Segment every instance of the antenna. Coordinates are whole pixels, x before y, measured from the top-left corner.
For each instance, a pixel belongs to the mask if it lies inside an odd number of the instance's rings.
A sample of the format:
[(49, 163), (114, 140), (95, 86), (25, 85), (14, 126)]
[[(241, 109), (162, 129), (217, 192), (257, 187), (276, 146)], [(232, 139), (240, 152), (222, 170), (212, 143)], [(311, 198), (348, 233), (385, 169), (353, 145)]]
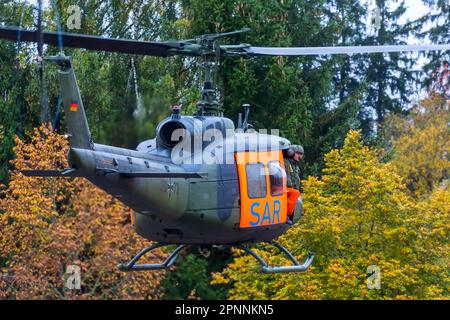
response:
[(249, 126), (248, 121), (249, 114), (250, 110), (250, 105), (248, 104), (243, 104), (244, 110), (244, 120), (242, 126), (245, 133), (247, 131)]
[(48, 106), (47, 95), (45, 86), (44, 81), (44, 68), (43, 53), (44, 35), (42, 31), (43, 5), (42, 0), (38, 0), (38, 10), (37, 31), (36, 36), (37, 34), (37, 43), (38, 55), (36, 60), (38, 65), (39, 84), (41, 93), (40, 98), (40, 106), (41, 108), (40, 113), (40, 117), (41, 123), (45, 123), (49, 122), (50, 118), (50, 111)]

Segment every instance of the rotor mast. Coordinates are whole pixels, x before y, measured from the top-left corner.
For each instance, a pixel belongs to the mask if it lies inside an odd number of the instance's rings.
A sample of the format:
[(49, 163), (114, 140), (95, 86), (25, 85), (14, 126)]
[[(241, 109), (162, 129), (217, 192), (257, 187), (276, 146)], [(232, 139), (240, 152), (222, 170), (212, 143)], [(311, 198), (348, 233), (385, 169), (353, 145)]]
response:
[(199, 67), (204, 75), (204, 80), (202, 86), (200, 90), (201, 96), (201, 100), (197, 102), (197, 106), (199, 115), (206, 116), (218, 116), (222, 111), (222, 107), (217, 97), (215, 88), (212, 80), (212, 76), (213, 68), (217, 67), (218, 63), (208, 60), (203, 62), (199, 63)]
[(236, 35), (241, 33), (250, 32), (249, 27), (236, 31), (224, 33), (219, 33), (203, 35), (195, 39), (198, 48), (203, 61), (198, 64), (203, 80), (202, 88), (200, 89), (201, 99), (197, 104), (198, 114), (202, 116), (221, 116), (223, 111), (222, 106), (217, 96), (217, 92), (212, 75), (220, 65), (220, 58), (223, 48), (221, 48), (219, 41), (223, 37)]

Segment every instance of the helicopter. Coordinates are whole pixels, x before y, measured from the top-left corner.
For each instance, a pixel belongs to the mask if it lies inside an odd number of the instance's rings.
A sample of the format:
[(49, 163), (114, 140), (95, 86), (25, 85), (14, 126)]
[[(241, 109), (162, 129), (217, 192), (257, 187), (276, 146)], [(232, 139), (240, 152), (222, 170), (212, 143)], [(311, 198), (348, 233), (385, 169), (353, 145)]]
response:
[[(286, 175), (283, 154), (292, 147), (289, 140), (278, 135), (256, 132), (249, 123), (250, 105), (244, 105), (244, 113), (239, 113), (237, 127), (232, 120), (223, 116), (223, 109), (216, 94), (211, 75), (221, 56), (255, 58), (265, 56), (293, 56), (403, 52), (408, 51), (449, 50), (450, 45), (387, 45), (365, 46), (299, 47), (256, 47), (249, 44), (222, 45), (221, 39), (251, 31), (247, 28), (230, 32), (201, 35), (191, 40), (147, 41), (109, 38), (91, 35), (23, 29), (19, 27), (0, 26), (0, 39), (15, 41), (20, 36), (22, 41), (55, 46), (62, 43), (64, 47), (138, 55), (164, 57), (177, 56), (199, 57), (202, 61), (199, 65), (203, 78), (203, 84), (200, 90), (201, 99), (197, 104), (197, 113), (190, 115), (181, 115), (180, 106), (173, 106), (171, 115), (157, 125), (155, 138), (140, 142), (135, 150), (94, 143), (92, 138), (71, 58), (61, 50), (59, 54), (45, 59), (58, 66), (58, 76), (70, 147), (68, 158), (70, 167), (62, 171), (50, 170), (23, 170), (23, 175), (42, 177), (83, 177), (133, 209), (131, 219), (135, 231), (141, 236), (155, 243), (135, 255), (130, 261), (117, 265), (121, 271), (137, 271), (167, 269), (173, 265), (182, 251), (189, 246), (208, 247), (236, 247), (253, 256), (261, 266), (261, 273), (301, 272), (309, 269), (314, 259), (314, 254), (310, 252), (301, 264), (292, 253), (274, 240), (301, 221), (303, 208), (301, 197), (296, 203), (292, 221), (288, 220)], [(292, 264), (283, 266), (270, 266), (251, 246), (257, 243), (269, 243), (285, 254)], [(177, 245), (164, 262), (156, 264), (137, 263), (145, 254), (159, 247)]]

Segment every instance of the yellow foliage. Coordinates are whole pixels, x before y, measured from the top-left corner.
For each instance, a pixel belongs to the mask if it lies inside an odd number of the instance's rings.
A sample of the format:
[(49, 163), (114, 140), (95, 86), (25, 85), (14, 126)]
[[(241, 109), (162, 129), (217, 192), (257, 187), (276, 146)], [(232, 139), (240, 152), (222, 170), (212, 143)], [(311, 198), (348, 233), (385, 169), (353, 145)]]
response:
[[(280, 237), (279, 241), (294, 253), (300, 259), (304, 259), (308, 250), (316, 252), (316, 258), (311, 268), (304, 273), (265, 275), (255, 272), (256, 263), (247, 256), (238, 256), (222, 274), (215, 274), (215, 283), (233, 282), (229, 297), (233, 299), (423, 299), (448, 297), (448, 271), (449, 191), (445, 188), (437, 190), (429, 200), (418, 203), (407, 192), (400, 176), (396, 174), (393, 165), (380, 162), (375, 151), (363, 145), (358, 131), (349, 131), (343, 149), (332, 151), (326, 155), (324, 174), (321, 178), (309, 177), (303, 184), (304, 216), (299, 224)], [(367, 285), (367, 268), (373, 265), (380, 267), (381, 289), (370, 289)], [(288, 263), (275, 253), (262, 255), (272, 264)], [(262, 245), (265, 250), (272, 250)]]
[(394, 153), (394, 157), (392, 162), (396, 170), (406, 181), (410, 190), (417, 196), (430, 193), (436, 185), (442, 182), (443, 179), (448, 179), (450, 167), (450, 113), (448, 103), (440, 96), (432, 96), (429, 98), (425, 99), (411, 111), (408, 117), (401, 118), (397, 116), (393, 116), (389, 123), (393, 132), (398, 136), (393, 143)]

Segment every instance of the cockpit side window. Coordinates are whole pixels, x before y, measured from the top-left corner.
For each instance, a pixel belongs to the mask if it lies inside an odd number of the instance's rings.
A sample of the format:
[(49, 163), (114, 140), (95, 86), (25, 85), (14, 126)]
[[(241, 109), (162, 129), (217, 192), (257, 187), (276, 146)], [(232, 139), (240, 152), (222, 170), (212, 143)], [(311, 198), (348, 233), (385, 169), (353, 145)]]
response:
[(272, 196), (279, 196), (283, 194), (283, 181), (284, 173), (280, 162), (278, 161), (271, 161), (268, 163), (269, 177), (270, 187), (270, 191)]
[(252, 199), (257, 198), (265, 198), (267, 194), (266, 176), (264, 166), (262, 163), (247, 163), (246, 166), (247, 188), (248, 197)]

